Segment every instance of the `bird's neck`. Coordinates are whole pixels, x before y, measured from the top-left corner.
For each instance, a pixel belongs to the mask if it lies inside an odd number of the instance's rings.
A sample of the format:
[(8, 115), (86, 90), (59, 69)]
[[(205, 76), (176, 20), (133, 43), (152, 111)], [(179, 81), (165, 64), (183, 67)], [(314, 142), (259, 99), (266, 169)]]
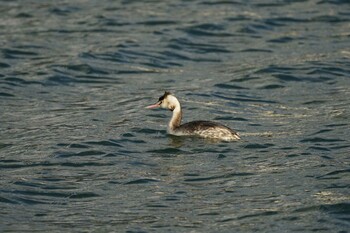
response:
[(174, 103), (175, 108), (174, 108), (172, 117), (170, 121), (169, 122), (168, 127), (168, 131), (171, 132), (175, 131), (181, 124), (182, 116), (182, 112), (181, 107), (179, 102), (177, 101), (178, 102)]

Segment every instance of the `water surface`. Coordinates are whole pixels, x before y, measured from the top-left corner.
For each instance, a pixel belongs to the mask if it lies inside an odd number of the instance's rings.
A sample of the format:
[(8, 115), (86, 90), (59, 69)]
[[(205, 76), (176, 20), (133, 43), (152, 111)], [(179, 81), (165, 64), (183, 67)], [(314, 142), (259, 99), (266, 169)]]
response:
[[(288, 1), (156, 1), (70, 1), (46, 2), (32, 1), (0, 1), (0, 232), (276, 232), (347, 232), (350, 226), (349, 160), (350, 62), (350, 7), (347, 1), (320, 0)], [(166, 135), (166, 125), (172, 113), (164, 110), (148, 110), (143, 107), (155, 102), (165, 89), (175, 93), (184, 108), (184, 121), (204, 119), (217, 121), (236, 129), (242, 136), (241, 142), (216, 142), (195, 138), (179, 138)]]

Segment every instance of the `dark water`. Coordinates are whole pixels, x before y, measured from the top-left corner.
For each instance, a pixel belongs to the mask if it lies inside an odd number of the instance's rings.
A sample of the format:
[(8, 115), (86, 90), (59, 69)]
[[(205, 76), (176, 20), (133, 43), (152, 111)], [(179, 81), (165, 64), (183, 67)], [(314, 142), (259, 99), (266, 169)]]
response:
[[(350, 228), (350, 130), (350, 5), (347, 0), (213, 1), (208, 0), (188, 1), (94, 1), (90, 0), (64, 1), (3, 1), (0, 7), (0, 232), (315, 232), (348, 232)], [(163, 110), (148, 110), (143, 107), (155, 102), (165, 89), (175, 93), (184, 107), (186, 121), (198, 119), (219, 121), (239, 131), (243, 140), (231, 143), (212, 142), (194, 138), (177, 138), (166, 135), (166, 125), (171, 113)]]

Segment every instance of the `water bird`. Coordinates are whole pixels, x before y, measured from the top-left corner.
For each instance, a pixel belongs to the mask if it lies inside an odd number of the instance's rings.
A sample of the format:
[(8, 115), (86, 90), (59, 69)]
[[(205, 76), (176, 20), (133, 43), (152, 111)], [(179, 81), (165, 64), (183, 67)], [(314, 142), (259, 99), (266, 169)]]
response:
[(159, 98), (158, 102), (145, 108), (151, 109), (158, 108), (158, 107), (162, 108), (167, 109), (173, 112), (172, 116), (168, 124), (167, 131), (169, 134), (179, 136), (197, 136), (205, 138), (212, 139), (227, 141), (232, 141), (240, 139), (238, 133), (228, 127), (218, 123), (210, 121), (194, 121), (186, 123), (181, 125), (182, 115), (182, 111), (180, 103), (174, 95), (169, 92), (165, 91), (165, 93)]

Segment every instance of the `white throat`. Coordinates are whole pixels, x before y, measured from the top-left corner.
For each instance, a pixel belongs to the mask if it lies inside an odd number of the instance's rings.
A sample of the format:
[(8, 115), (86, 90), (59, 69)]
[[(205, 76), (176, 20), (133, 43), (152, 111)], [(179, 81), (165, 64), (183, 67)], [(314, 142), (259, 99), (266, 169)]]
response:
[(175, 97), (171, 95), (167, 98), (170, 108), (173, 109), (173, 114), (171, 120), (169, 121), (168, 128), (168, 133), (173, 134), (176, 129), (181, 125), (182, 115), (181, 105), (180, 104), (176, 97)]

